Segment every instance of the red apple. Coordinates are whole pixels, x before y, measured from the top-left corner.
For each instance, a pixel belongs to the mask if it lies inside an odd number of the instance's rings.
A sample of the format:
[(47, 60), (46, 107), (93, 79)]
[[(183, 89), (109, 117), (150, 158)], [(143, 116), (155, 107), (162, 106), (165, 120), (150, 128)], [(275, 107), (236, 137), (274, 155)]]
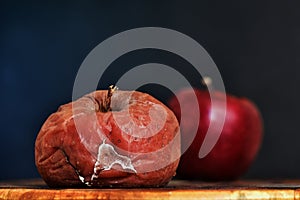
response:
[(153, 97), (145, 93), (134, 91), (115, 91), (112, 87), (108, 90), (99, 90), (86, 95), (77, 100), (61, 106), (58, 111), (50, 115), (43, 125), (36, 139), (35, 148), (35, 159), (37, 168), (41, 176), (50, 187), (81, 187), (87, 185), (91, 187), (156, 187), (166, 185), (175, 174), (179, 162), (180, 152), (179, 124), (173, 112), (165, 105)]
[[(262, 141), (263, 129), (263, 122), (258, 108), (248, 98), (241, 98), (215, 91), (210, 96), (208, 90), (192, 89), (183, 89), (176, 94), (177, 97), (172, 97), (169, 102), (169, 106), (174, 112), (177, 118), (182, 121), (180, 122), (182, 142), (191, 134), (191, 126), (199, 126), (195, 137), (191, 144), (181, 157), (177, 173), (179, 177), (183, 178), (220, 181), (225, 180), (232, 180), (237, 178), (245, 173), (255, 158)], [(210, 152), (203, 158), (199, 158), (199, 151), (202, 145), (210, 123), (218, 123), (224, 115), (219, 112), (214, 112), (221, 108), (222, 105), (226, 105), (225, 121), (219, 137), (216, 143)], [(194, 109), (198, 107), (200, 111), (199, 121), (195, 119)], [(211, 105), (211, 99), (214, 99), (215, 104), (213, 109)], [(196, 95), (198, 101), (190, 101)], [(177, 98), (180, 99), (180, 106)], [(226, 104), (223, 102), (226, 98)], [(219, 134), (212, 132), (211, 134)]]

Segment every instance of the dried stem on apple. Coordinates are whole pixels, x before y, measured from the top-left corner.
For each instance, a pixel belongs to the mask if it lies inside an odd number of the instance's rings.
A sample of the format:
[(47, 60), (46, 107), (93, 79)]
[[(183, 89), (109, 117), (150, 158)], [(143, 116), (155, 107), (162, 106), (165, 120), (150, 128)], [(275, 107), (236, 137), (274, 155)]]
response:
[(101, 101), (100, 110), (102, 112), (107, 112), (112, 110), (111, 107), (111, 98), (113, 94), (113, 92), (117, 90), (118, 89), (117, 86), (113, 85), (112, 85), (110, 86), (109, 87), (109, 88), (107, 92), (107, 94), (103, 101)]

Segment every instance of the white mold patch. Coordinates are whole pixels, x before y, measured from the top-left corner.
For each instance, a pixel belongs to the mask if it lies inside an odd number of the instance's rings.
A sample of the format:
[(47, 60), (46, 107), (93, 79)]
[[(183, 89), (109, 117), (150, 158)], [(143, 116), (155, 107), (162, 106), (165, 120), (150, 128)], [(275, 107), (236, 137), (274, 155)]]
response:
[(88, 182), (85, 182), (85, 181), (84, 177), (83, 177), (79, 175), (78, 176), (81, 182), (87, 185), (87, 186), (91, 186), (92, 185)]
[(132, 164), (132, 163), (129, 157), (122, 155), (118, 154), (115, 150), (113, 146), (105, 143), (104, 139), (103, 142), (100, 146), (99, 144), (97, 159), (94, 166), (94, 173), (91, 178), (91, 180), (98, 178), (98, 173), (103, 170), (108, 170), (112, 169), (114, 165), (119, 165), (126, 171), (132, 171), (136, 173), (138, 173)]
[(79, 175), (79, 178), (82, 183), (85, 183), (84, 179), (85, 178)]

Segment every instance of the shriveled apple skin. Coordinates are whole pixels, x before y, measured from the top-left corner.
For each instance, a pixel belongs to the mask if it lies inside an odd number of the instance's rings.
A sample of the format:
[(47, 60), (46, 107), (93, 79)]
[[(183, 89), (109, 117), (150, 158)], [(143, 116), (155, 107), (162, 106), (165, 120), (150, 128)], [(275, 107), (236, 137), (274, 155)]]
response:
[[(43, 125), (36, 139), (35, 148), (35, 158), (36, 166), (41, 176), (50, 187), (81, 187), (85, 186), (96, 187), (157, 187), (165, 185), (170, 181), (175, 174), (179, 162), (180, 152), (180, 134), (178, 121), (172, 111), (155, 98), (145, 93), (128, 91), (116, 91), (113, 95), (113, 100), (111, 105), (112, 111), (104, 112), (100, 111), (100, 107), (107, 92), (106, 90), (100, 90), (91, 93), (73, 102), (60, 106), (56, 112), (50, 115)], [(103, 160), (99, 160), (99, 150), (101, 145), (107, 146), (114, 149), (114, 152), (107, 152), (115, 155), (119, 159), (123, 158), (128, 161), (123, 165), (119, 164), (115, 164), (109, 167), (101, 164)]]

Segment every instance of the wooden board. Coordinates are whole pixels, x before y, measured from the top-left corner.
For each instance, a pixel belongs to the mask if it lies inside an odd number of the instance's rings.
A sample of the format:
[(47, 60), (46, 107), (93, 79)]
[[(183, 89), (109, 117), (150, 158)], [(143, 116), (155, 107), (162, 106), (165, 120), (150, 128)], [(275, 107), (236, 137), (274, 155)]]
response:
[(174, 180), (169, 183), (168, 186), (161, 188), (129, 188), (119, 189), (115, 188), (97, 189), (54, 189), (48, 188), (44, 182), (38, 178), (34, 180), (24, 180), (8, 182), (0, 182), (0, 199), (300, 199), (300, 180), (269, 181), (252, 181), (248, 180), (231, 182), (202, 182), (196, 181)]

